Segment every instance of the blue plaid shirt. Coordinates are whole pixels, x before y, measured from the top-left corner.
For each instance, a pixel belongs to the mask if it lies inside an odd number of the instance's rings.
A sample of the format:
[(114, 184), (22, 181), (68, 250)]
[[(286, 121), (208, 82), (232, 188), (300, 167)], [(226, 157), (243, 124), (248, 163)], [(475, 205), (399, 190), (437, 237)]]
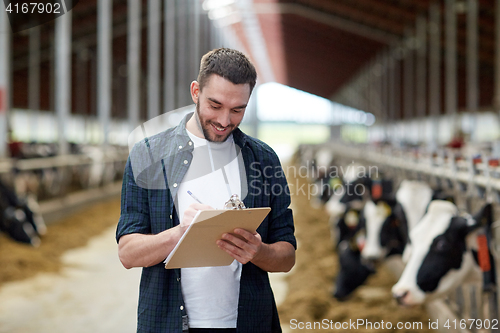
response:
[[(133, 233), (156, 234), (173, 227), (178, 223), (174, 205), (178, 187), (184, 176), (192, 159), (193, 145), (186, 131), (186, 123), (193, 114), (188, 114), (178, 126), (148, 138), (135, 145), (129, 156), (124, 174), (121, 197), (121, 214), (116, 233), (117, 242), (122, 235)], [(296, 249), (292, 211), (289, 207), (290, 203), (289, 189), (277, 155), (268, 145), (243, 133), (237, 128), (233, 133), (234, 142), (240, 147), (243, 158), (247, 184), (242, 184), (248, 191), (248, 195), (243, 199), (247, 208), (271, 207), (272, 210), (257, 230), (265, 243), (271, 244), (280, 241), (290, 242)], [(182, 332), (182, 318), (186, 313), (180, 282), (181, 276), (180, 269), (165, 270), (163, 263), (143, 269), (140, 286), (137, 332)], [(267, 273), (252, 263), (246, 263), (242, 269), (238, 309), (237, 332), (259, 333), (272, 332), (281, 332), (277, 309)]]

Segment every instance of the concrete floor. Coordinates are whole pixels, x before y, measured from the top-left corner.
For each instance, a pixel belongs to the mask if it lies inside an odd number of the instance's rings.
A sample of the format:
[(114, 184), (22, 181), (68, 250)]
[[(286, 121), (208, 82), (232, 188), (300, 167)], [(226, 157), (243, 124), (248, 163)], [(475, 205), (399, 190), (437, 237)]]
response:
[[(4, 285), (0, 290), (0, 333), (131, 333), (136, 331), (136, 315), (140, 269), (125, 270), (118, 260), (116, 243), (114, 239), (115, 227), (92, 239), (86, 247), (68, 251), (63, 257), (63, 262), (67, 267), (59, 274), (40, 274), (33, 278)], [(274, 292), (278, 304), (285, 299), (287, 288), (283, 274), (270, 274)]]
[(68, 251), (62, 259), (67, 266), (60, 274), (41, 274), (27, 280), (9, 283), (0, 289), (0, 333), (86, 333), (90, 332), (97, 333), (131, 333), (136, 331), (136, 315), (140, 269), (127, 270), (122, 267), (117, 257), (117, 248), (114, 239), (115, 228), (111, 228), (101, 235), (91, 240), (86, 247)]

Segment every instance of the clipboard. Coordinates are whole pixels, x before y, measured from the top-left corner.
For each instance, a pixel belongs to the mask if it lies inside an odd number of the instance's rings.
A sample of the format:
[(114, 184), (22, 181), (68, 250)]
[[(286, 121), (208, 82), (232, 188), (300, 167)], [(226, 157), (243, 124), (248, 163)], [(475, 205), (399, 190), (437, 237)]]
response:
[(166, 269), (196, 267), (223, 266), (229, 265), (233, 262), (234, 258), (218, 247), (216, 243), (224, 233), (231, 233), (237, 228), (244, 229), (254, 233), (258, 227), (271, 210), (268, 206), (263, 208), (257, 208), (226, 210), (202, 210), (197, 213), (193, 221), (164, 262)]

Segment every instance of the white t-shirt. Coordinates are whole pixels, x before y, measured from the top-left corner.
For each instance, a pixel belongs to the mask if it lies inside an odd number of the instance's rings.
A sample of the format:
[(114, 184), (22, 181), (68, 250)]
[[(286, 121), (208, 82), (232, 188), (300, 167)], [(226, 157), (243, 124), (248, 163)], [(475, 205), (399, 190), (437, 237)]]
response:
[[(181, 269), (181, 283), (183, 295), (189, 320), (189, 327), (196, 328), (236, 328), (238, 303), (242, 265), (235, 259), (232, 264), (228, 266), (215, 267), (185, 268)], [(193, 159), (189, 168), (183, 180), (179, 186), (178, 193), (179, 218), (182, 219), (185, 209), (191, 204), (197, 202), (186, 191), (191, 191), (202, 203), (207, 204), (217, 209), (222, 209), (226, 201), (230, 198), (230, 194), (238, 194), (241, 198), (241, 187), (238, 160), (232, 135), (224, 143), (213, 143), (197, 137), (188, 131), (190, 137), (194, 144)], [(223, 167), (230, 185), (228, 190), (221, 168)]]

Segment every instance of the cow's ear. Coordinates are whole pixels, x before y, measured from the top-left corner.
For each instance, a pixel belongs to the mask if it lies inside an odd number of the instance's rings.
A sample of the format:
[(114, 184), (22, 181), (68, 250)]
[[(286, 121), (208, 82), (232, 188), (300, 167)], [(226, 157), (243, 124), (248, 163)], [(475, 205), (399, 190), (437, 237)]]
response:
[(464, 237), (481, 226), (472, 216), (463, 214), (465, 215), (459, 216), (455, 216), (451, 218), (451, 220), (450, 225), (452, 229), (457, 230), (459, 234), (463, 237)]
[(488, 226), (492, 224), (493, 222), (493, 208), (491, 203), (487, 203), (477, 212), (473, 215), (473, 219), (480, 225), (478, 226)]
[(434, 190), (433, 193), (431, 201), (434, 200), (441, 200), (448, 201), (455, 204), (455, 200), (453, 195), (448, 193), (442, 189), (436, 189), (438, 190)]
[(452, 218), (451, 225), (455, 226), (454, 228), (458, 230), (465, 235), (466, 235), (478, 228), (490, 225), (493, 221), (493, 210), (491, 204), (487, 204), (472, 216), (468, 214), (461, 214), (460, 216), (456, 216)]

